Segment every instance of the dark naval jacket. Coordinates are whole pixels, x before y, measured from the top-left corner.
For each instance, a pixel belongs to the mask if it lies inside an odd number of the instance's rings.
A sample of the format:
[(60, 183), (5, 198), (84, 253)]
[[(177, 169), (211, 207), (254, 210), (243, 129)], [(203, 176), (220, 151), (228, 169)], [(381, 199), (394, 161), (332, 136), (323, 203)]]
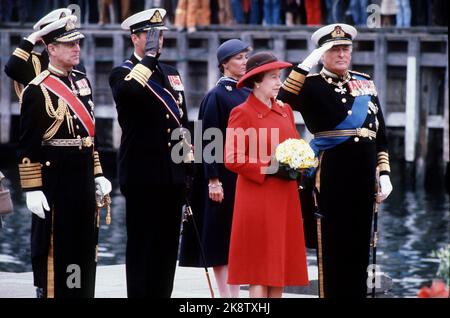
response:
[(172, 133), (176, 128), (187, 127), (187, 115), (184, 88), (178, 71), (171, 66), (161, 63), (155, 58), (148, 56), (144, 57), (140, 62), (134, 54), (127, 61), (112, 70), (109, 79), (118, 114), (118, 120), (122, 130), (122, 136), (118, 162), (120, 186), (146, 184), (155, 185), (162, 184), (166, 185), (177, 184), (182, 185), (185, 181), (185, 168), (183, 164), (174, 162), (171, 157), (172, 149), (182, 138), (171, 140)]
[[(94, 297), (96, 254), (95, 182), (93, 178), (103, 175), (95, 142), (94, 104), (92, 100), (92, 89), (85, 74), (75, 70), (67, 74), (50, 66), (30, 82), (23, 92), (20, 119), (20, 132), (18, 156), (21, 185), (24, 191), (42, 190), (49, 204), (51, 210), (45, 212), (45, 220), (33, 215), (31, 233), (31, 251), (35, 286), (43, 288), (48, 297)], [(67, 267), (71, 264), (77, 264), (83, 274), (81, 278), (81, 288), (69, 288), (66, 284)]]
[[(14, 51), (5, 65), (5, 72), (9, 77), (15, 81), (15, 88), (16, 92), (19, 97), (22, 89), (18, 84), (25, 86), (38, 75), (43, 71), (47, 69), (49, 61), (48, 55), (46, 50), (44, 50), (40, 53), (32, 50), (35, 45), (23, 37), (20, 42), (18, 47)], [(75, 69), (85, 73), (85, 68), (81, 65), (77, 65)]]

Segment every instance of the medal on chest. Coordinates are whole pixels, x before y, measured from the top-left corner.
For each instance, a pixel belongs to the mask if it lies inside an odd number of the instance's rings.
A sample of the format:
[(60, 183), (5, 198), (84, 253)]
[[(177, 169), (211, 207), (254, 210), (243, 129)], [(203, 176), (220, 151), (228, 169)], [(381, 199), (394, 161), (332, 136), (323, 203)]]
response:
[(355, 97), (359, 96), (368, 95), (377, 96), (377, 93), (376, 88), (373, 81), (369, 80), (353, 80), (348, 82), (348, 86), (350, 91), (350, 94)]

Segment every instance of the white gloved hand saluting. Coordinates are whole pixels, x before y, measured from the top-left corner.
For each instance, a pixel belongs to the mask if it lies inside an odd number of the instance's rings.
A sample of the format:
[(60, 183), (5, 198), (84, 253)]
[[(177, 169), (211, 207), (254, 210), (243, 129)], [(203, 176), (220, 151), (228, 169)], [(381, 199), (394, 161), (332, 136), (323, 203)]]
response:
[(112, 188), (111, 182), (104, 177), (102, 176), (95, 178), (96, 194), (99, 197), (100, 201), (103, 200), (103, 197), (111, 192)]
[(35, 191), (32, 191), (26, 192), (26, 204), (28, 209), (39, 217), (43, 219), (45, 219), (45, 215), (44, 208), (46, 211), (50, 211), (50, 208), (46, 198), (43, 192), (39, 190)]
[(303, 62), (298, 65), (298, 67), (304, 70), (310, 72), (311, 68), (317, 65), (321, 58), (324, 53), (331, 48), (334, 44), (333, 42), (329, 42), (318, 48), (314, 50), (307, 56)]
[(393, 187), (391, 183), (390, 178), (388, 175), (382, 175), (379, 180), (380, 184), (380, 192), (378, 195), (377, 201), (380, 202), (384, 200), (389, 196), (393, 189)]

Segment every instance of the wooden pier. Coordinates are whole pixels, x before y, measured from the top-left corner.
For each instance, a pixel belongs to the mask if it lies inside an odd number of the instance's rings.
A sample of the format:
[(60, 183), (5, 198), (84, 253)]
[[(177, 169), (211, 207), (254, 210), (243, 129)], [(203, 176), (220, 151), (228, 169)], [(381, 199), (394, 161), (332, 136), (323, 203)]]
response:
[[(393, 28), (371, 29), (360, 29), (353, 53), (353, 69), (372, 75), (376, 84), (389, 132), (403, 140), (398, 146), (402, 147), (402, 158), (413, 166), (420, 184), (429, 151), (430, 132), (439, 139), (442, 168), (449, 163), (448, 47), (448, 28), (413, 28), (403, 29)], [(271, 50), (280, 58), (296, 64), (305, 58), (315, 47), (310, 40), (311, 35), (317, 28), (303, 26), (266, 28), (261, 26), (237, 26), (233, 27), (212, 27), (193, 33), (165, 31), (165, 41), (161, 60), (177, 67), (182, 77), (187, 95), (188, 115), (191, 121), (196, 119), (200, 102), (207, 90), (214, 86), (220, 75), (217, 67), (216, 49), (224, 41), (233, 38), (239, 38), (251, 44), (255, 51)], [(94, 100), (96, 104), (96, 114), (100, 130), (99, 135), (110, 148), (117, 148), (120, 141), (120, 130), (116, 118), (116, 112), (108, 83), (108, 76), (113, 66), (121, 64), (124, 59), (131, 55), (132, 49), (128, 34), (115, 25), (101, 26), (88, 26), (82, 32), (87, 36), (82, 45), (82, 60), (94, 89)], [(16, 142), (17, 136), (16, 128), (19, 111), (18, 101), (11, 81), (3, 71), (5, 64), (21, 37), (26, 36), (31, 32), (30, 28), (13, 28), (1, 29), (0, 42), (1, 63), (0, 82), (0, 143)], [(297, 114), (298, 125), (303, 123), (301, 116)]]

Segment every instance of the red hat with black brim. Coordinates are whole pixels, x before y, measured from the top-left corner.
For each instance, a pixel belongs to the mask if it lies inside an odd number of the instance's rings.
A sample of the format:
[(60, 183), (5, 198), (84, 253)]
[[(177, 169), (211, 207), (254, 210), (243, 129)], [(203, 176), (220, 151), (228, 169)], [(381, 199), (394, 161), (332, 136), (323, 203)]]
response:
[(255, 54), (248, 59), (246, 66), (246, 72), (242, 78), (238, 82), (236, 86), (238, 88), (245, 86), (245, 82), (250, 78), (260, 73), (272, 70), (278, 69), (282, 69), (287, 68), (292, 66), (292, 64), (283, 61), (279, 61), (276, 56), (269, 52), (261, 52)]

